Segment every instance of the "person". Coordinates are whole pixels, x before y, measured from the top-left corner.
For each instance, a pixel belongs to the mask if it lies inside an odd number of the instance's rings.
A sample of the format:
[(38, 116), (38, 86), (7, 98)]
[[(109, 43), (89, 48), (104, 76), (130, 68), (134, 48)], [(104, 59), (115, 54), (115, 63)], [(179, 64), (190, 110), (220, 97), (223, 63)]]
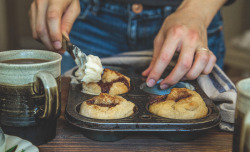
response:
[[(48, 49), (61, 53), (62, 41), (62, 32), (69, 36), (72, 42), (83, 50), (87, 54), (92, 54), (101, 57), (112, 56), (122, 52), (139, 50), (153, 49), (153, 57), (149, 67), (141, 74), (147, 77), (146, 84), (150, 87), (155, 85), (170, 62), (175, 52), (179, 52), (178, 62), (169, 75), (161, 81), (160, 86), (163, 89), (167, 88), (181, 80), (193, 80), (202, 74), (210, 74), (216, 62), (222, 68), (225, 51), (223, 32), (223, 23), (220, 11), (221, 6), (232, 4), (233, 0), (204, 0), (200, 1), (194, 0), (130, 0), (34, 0), (31, 5), (29, 13), (33, 38), (42, 41)], [(74, 62), (66, 52), (63, 55), (62, 68), (70, 69), (74, 66)]]

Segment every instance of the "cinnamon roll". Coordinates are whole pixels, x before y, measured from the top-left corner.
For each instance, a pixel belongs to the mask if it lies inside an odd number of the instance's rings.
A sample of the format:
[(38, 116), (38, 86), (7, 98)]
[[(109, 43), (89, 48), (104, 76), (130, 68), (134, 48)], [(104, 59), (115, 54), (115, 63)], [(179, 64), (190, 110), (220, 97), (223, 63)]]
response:
[(82, 92), (85, 93), (94, 95), (98, 95), (101, 93), (106, 93), (114, 95), (123, 94), (129, 91), (130, 89), (130, 78), (116, 71), (115, 71), (108, 69), (104, 69), (101, 79), (99, 82), (93, 82), (87, 83), (83, 82), (82, 85)]
[(130, 116), (134, 113), (135, 105), (135, 104), (131, 102), (120, 96), (112, 95), (104, 93), (102, 93), (98, 96), (96, 96), (82, 103), (80, 109), (80, 114), (86, 117), (97, 119), (119, 119), (124, 118)]
[(170, 93), (170, 94), (166, 95), (158, 96), (151, 101), (150, 102), (149, 107), (149, 111), (154, 114), (160, 116), (168, 118), (177, 119), (196, 119), (201, 118), (206, 116), (208, 112), (208, 109), (204, 101), (200, 95), (195, 91), (190, 90), (186, 88), (173, 88)]

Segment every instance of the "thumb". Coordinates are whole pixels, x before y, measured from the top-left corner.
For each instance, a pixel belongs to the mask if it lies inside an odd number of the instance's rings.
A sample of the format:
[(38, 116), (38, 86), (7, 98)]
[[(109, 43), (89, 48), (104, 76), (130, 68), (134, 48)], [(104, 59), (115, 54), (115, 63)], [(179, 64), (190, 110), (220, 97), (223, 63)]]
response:
[(64, 13), (63, 18), (62, 16), (61, 26), (62, 32), (63, 32), (65, 36), (70, 37), (68, 36), (74, 23), (76, 19), (80, 13), (80, 5), (78, 0), (73, 0), (72, 2)]

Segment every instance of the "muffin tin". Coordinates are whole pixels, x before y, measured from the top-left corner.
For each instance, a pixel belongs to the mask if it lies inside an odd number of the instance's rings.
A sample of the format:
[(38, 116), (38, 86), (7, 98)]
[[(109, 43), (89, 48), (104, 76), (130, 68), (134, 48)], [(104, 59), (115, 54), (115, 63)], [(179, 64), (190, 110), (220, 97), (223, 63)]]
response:
[[(171, 119), (158, 116), (151, 113), (148, 111), (149, 101), (157, 95), (146, 92), (140, 89), (140, 86), (145, 82), (145, 78), (141, 76), (141, 70), (126, 66), (117, 66), (113, 65), (111, 66), (105, 65), (105, 67), (119, 72), (131, 78), (131, 88), (129, 92), (125, 94), (120, 95), (129, 101), (133, 102), (136, 106), (134, 114), (129, 117), (123, 118), (121, 119), (105, 120), (88, 118), (83, 116), (78, 113), (82, 102), (91, 98), (95, 96), (87, 94), (81, 92), (81, 84), (71, 84), (70, 87), (68, 101), (66, 108), (65, 115), (66, 120), (71, 124), (75, 126), (80, 128), (83, 134), (87, 137), (94, 140), (101, 141), (115, 141), (125, 137), (131, 133), (148, 132), (152, 132), (156, 135), (162, 138), (173, 141), (187, 141), (195, 138), (201, 135), (205, 131), (218, 125), (221, 121), (221, 117), (218, 109), (212, 101), (207, 96), (199, 86), (196, 80), (190, 81), (186, 81), (194, 86), (195, 90), (199, 93), (205, 102), (207, 107), (208, 107), (209, 111), (206, 117), (198, 119), (187, 120), (183, 120)], [(163, 76), (163, 77), (167, 75), (170, 69), (167, 69)]]

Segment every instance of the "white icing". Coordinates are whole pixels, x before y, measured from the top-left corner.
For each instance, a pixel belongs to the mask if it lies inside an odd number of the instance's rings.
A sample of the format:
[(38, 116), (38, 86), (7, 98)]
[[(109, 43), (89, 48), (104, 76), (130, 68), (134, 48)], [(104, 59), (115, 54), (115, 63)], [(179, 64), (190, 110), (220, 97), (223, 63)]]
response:
[[(87, 61), (85, 65), (81, 65), (77, 59), (75, 61), (79, 68), (78, 69), (75, 73), (76, 76), (78, 80), (80, 80), (86, 83), (95, 82), (99, 82), (101, 80), (101, 76), (103, 72), (103, 69), (101, 61), (99, 57), (97, 56), (92, 55), (88, 55), (86, 59), (87, 59)], [(83, 54), (79, 53), (79, 57), (80, 56)]]

